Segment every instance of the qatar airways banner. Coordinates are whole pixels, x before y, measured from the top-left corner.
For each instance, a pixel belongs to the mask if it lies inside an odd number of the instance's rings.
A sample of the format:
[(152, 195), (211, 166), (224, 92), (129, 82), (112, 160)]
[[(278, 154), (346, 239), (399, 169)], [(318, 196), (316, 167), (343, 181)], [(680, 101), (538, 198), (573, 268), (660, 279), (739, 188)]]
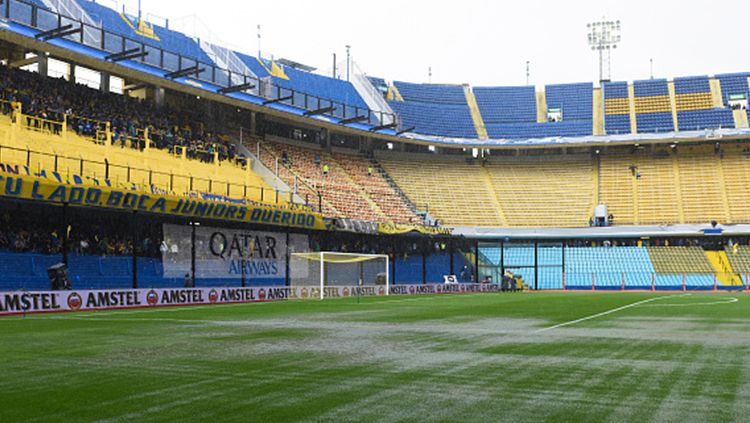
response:
[[(287, 237), (285, 233), (268, 232), (206, 227), (196, 227), (195, 247), (196, 279), (233, 279), (260, 280), (259, 284), (283, 284), (286, 278), (286, 265)], [(191, 272), (192, 246), (192, 230), (191, 226), (165, 224), (163, 227), (164, 239), (161, 249), (165, 278), (182, 278)], [(308, 239), (307, 235), (297, 234), (289, 234), (289, 247), (290, 253), (309, 251)]]
[[(12, 292), (0, 293), (0, 316), (26, 314), (58, 312), (91, 311), (103, 310), (225, 304), (312, 299), (320, 299), (320, 287), (253, 287), (251, 288), (203, 288), (112, 290), (53, 291), (37, 292)], [(465, 293), (498, 292), (498, 286), (493, 284), (456, 284), (448, 285), (395, 285), (390, 288), (390, 295), (461, 294)], [(386, 288), (381, 286), (347, 287), (324, 287), (324, 297), (329, 298), (339, 298), (360, 296), (386, 296)]]

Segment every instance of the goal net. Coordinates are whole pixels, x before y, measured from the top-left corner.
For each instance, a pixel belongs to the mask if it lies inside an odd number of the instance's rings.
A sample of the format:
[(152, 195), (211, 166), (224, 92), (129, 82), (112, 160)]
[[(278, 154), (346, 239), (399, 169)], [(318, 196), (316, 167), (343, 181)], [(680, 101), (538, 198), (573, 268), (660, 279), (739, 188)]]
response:
[(297, 291), (300, 298), (318, 298), (365, 295), (388, 295), (390, 282), (389, 267), (389, 259), (387, 255), (362, 254), (328, 252), (314, 252), (310, 253), (292, 253), (290, 264), (290, 286)]

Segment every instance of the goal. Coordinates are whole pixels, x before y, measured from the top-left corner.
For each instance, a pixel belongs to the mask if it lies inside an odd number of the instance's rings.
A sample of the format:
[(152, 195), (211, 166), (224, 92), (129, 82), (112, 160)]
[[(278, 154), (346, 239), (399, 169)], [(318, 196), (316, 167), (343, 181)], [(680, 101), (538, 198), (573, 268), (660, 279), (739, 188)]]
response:
[(318, 298), (323, 299), (328, 296), (388, 295), (390, 286), (389, 259), (387, 255), (328, 252), (314, 252), (310, 253), (292, 253), (290, 264), (290, 282), (293, 289), (299, 288), (299, 298)]

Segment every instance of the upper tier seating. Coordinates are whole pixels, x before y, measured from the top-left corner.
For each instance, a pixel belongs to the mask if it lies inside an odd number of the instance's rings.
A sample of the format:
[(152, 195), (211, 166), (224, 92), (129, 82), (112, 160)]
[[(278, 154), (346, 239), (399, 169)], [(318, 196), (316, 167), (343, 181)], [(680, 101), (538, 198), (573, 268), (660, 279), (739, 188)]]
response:
[(393, 83), (404, 101), (394, 100), (387, 101), (393, 110), (400, 116), (402, 129), (415, 128), (414, 132), (427, 135), (462, 138), (477, 138), (477, 133), (466, 98), (463, 87), (457, 85), (415, 84), (397, 81)]
[(428, 135), (463, 138), (477, 138), (476, 129), (472, 120), (471, 113), (468, 105), (457, 105), (431, 104), (411, 102), (389, 101), (389, 106), (400, 116), (402, 129), (415, 128), (414, 132)]
[(729, 106), (729, 98), (733, 95), (745, 95), (748, 99), (750, 96), (750, 88), (748, 84), (748, 77), (750, 77), (750, 73), (736, 73), (732, 74), (726, 74), (716, 75), (716, 78), (720, 81), (723, 98), (725, 106)]
[(463, 87), (456, 85), (422, 84), (417, 84), (395, 81), (394, 83), (404, 100), (408, 102), (415, 102), (432, 104), (451, 105), (467, 105)]
[(525, 139), (549, 137), (571, 137), (591, 135), (592, 131), (592, 121), (573, 121), (573, 122), (565, 121), (561, 122), (537, 123), (501, 124), (485, 124), (490, 138), (495, 139)]
[(473, 91), (476, 97), (477, 102), (485, 124), (505, 124), (528, 123), (536, 123), (537, 119), (536, 98), (534, 86), (523, 86), (521, 87), (474, 87)]
[(605, 103), (605, 128), (607, 134), (626, 134), (631, 132), (630, 106), (628, 96), (628, 86), (627, 82), (609, 82), (604, 84), (603, 89), (603, 96)]
[(558, 108), (562, 109), (564, 121), (586, 121), (591, 124), (593, 117), (593, 83), (579, 83), (577, 84), (565, 84), (547, 85), (545, 88), (546, 100), (548, 109)]
[(669, 132), (674, 131), (674, 126), (669, 95), (667, 80), (663, 79), (651, 79), (653, 80), (635, 81), (633, 85), (635, 96), (635, 107), (637, 127), (638, 132)]

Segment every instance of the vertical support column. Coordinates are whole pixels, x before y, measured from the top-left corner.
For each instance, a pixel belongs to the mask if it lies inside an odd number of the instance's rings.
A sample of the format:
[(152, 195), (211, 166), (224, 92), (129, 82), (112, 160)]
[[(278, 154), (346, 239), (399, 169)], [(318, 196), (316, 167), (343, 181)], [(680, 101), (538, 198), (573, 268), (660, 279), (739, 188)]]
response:
[[(385, 277), (386, 279), (386, 296), (390, 296), (390, 281), (389, 272), (386, 271)], [(385, 258), (386, 262), (386, 270), (388, 269), (389, 265), (390, 257), (386, 254)]]
[(144, 130), (144, 151), (147, 152), (150, 150), (150, 135), (148, 125)]
[(449, 273), (451, 275), (455, 275), (454, 250), (454, 243), (452, 237), (449, 241), (449, 256), (450, 254), (449, 263), (449, 268), (450, 266)]
[[(475, 274), (474, 283), (479, 283), (480, 279), (479, 278), (479, 241), (475, 241), (475, 246), (474, 244), (475, 250)], [(501, 258), (503, 253), (501, 250)]]
[(285, 253), (286, 265), (286, 269), (285, 286), (289, 287), (291, 283), (290, 272), (290, 250), (289, 246), (290, 240), (289, 228), (286, 228), (286, 249)]
[(321, 252), (320, 255), (320, 299), (323, 300), (324, 298), (324, 277), (325, 267), (324, 256), (324, 252)]
[(196, 285), (196, 227), (197, 223), (194, 221), (190, 221), (191, 229), (191, 284), (194, 288)]
[(538, 254), (538, 241), (535, 241), (534, 246), (534, 276), (535, 274), (534, 281), (534, 289), (536, 292), (539, 288), (539, 275)]
[(427, 284), (427, 266), (426, 262), (427, 254), (427, 249), (426, 244), (425, 246), (423, 242), (422, 261), (422, 284), (425, 285)]
[(250, 112), (250, 135), (255, 135), (256, 133), (256, 112)]
[(158, 109), (160, 109), (164, 107), (165, 103), (165, 92), (164, 88), (159, 86), (156, 86), (153, 88), (154, 92), (154, 101)]
[(105, 93), (109, 93), (111, 90), (111, 81), (110, 76), (111, 76), (108, 72), (100, 71), (100, 91), (101, 91)]
[(393, 261), (392, 259), (390, 263), (391, 265), (391, 275), (392, 273), (391, 283), (394, 284), (396, 283), (396, 268), (397, 254), (399, 253), (395, 253), (394, 256)]
[(42, 51), (41, 51), (37, 53), (37, 57), (38, 71), (39, 75), (46, 77), (48, 76), (48, 57), (46, 53)]
[(76, 83), (76, 68), (75, 64), (71, 63), (70, 62), (69, 67), (68, 78), (70, 82), (75, 83)]
[(137, 256), (138, 235), (137, 231), (138, 227), (138, 215), (137, 211), (133, 211), (131, 223), (131, 245), (132, 253), (131, 251), (132, 259), (132, 289), (138, 289), (138, 279)]
[(63, 263), (67, 266), (69, 262), (68, 257), (68, 225), (69, 227), (68, 214), (69, 204), (64, 202), (62, 210), (62, 247)]

